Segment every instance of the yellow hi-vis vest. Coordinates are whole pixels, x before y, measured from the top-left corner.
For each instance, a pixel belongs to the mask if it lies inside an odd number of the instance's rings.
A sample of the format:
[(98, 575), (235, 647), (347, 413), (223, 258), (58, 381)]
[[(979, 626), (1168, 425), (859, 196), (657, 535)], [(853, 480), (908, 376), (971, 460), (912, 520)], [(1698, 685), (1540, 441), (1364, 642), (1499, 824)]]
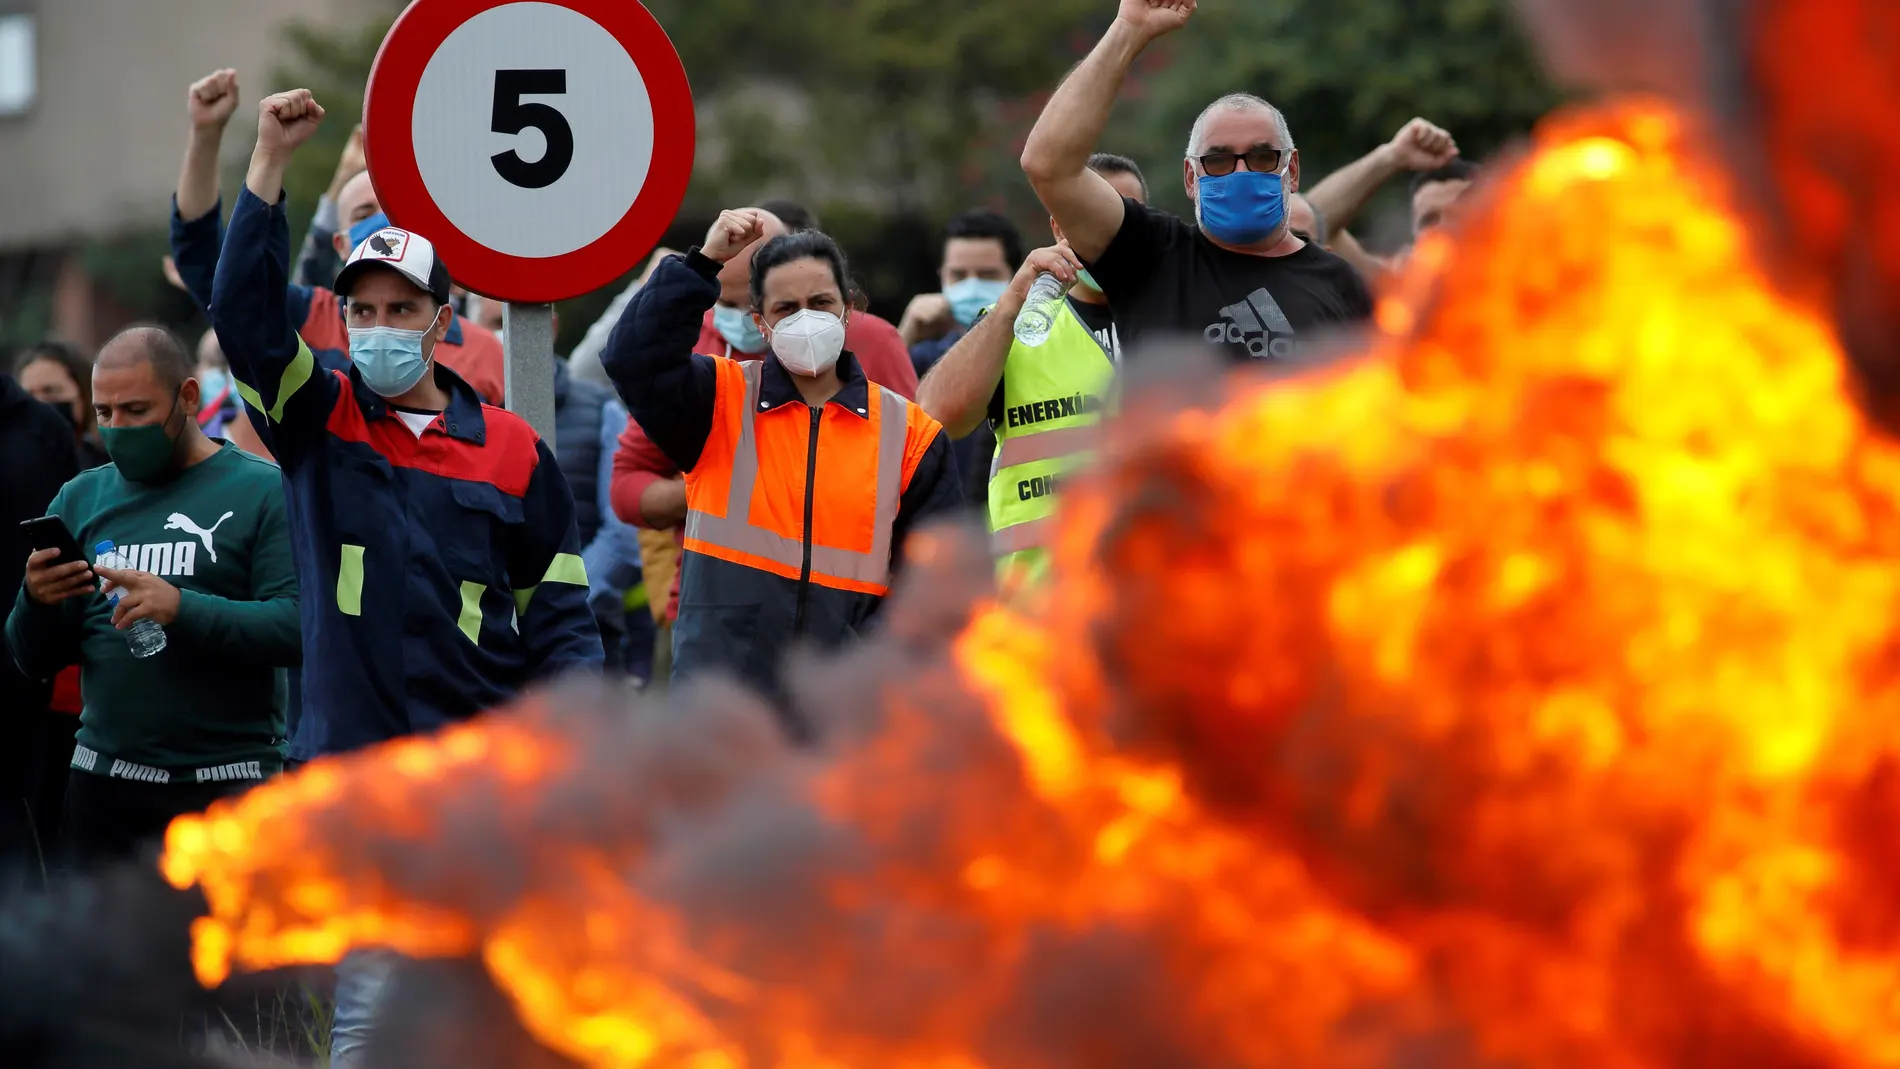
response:
[(995, 426), (997, 445), (989, 487), (989, 519), (999, 578), (1006, 587), (1038, 580), (1047, 567), (1047, 543), (1053, 532), (1057, 485), (1068, 471), (1089, 459), (1094, 433), (1116, 370), (1102, 347), (1064, 299), (1047, 340), (1037, 348), (1013, 342), (1004, 366), (1002, 419)]

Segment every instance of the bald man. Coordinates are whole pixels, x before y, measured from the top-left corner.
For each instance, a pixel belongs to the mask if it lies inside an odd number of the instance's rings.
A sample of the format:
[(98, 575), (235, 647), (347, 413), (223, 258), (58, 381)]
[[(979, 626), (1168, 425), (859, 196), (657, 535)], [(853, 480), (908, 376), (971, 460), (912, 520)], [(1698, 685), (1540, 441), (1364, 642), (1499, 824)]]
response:
[(1118, 0), (1117, 16), (1094, 49), (1057, 88), (1027, 139), (1020, 163), (1042, 202), (1105, 295), (1132, 363), (1170, 338), (1201, 343), (1209, 353), (1226, 360), (1285, 362), (1300, 359), (1315, 333), (1368, 320), (1373, 306), (1364, 281), (1345, 261), (1296, 233), (1289, 219), (1289, 198), (1301, 190), (1301, 159), (1286, 117), (1273, 104), (1247, 93), (1229, 93), (1205, 107), (1190, 129), (1182, 163), (1184, 189), (1195, 210), (1193, 223), (1123, 197), (1108, 180), (1087, 167), (1119, 93), (1138, 56), (1155, 40), (1188, 24), (1196, 6), (1159, 0)]
[[(360, 127), (354, 131), (310, 230), (317, 244), (305, 241), (298, 283), (287, 285), (287, 311), (320, 365), (333, 370), (346, 370), (349, 358), (348, 334), (339, 300), (329, 285), (342, 261), (357, 244), (388, 223), (362, 160)], [(219, 158), (222, 134), (235, 107), (239, 90), (235, 71), (221, 70), (199, 80), (188, 89), (187, 110), (191, 125), (176, 192), (171, 227), (171, 251), (178, 279), (203, 309), (209, 310), (212, 283), (223, 238), (220, 215)], [(504, 352), (495, 333), (452, 312), (448, 331), (435, 351), (435, 360), (468, 383), (489, 405), (504, 406)]]
[[(6, 625), (6, 642), (15, 661), (30, 678), (49, 679), (68, 664), (79, 664), (85, 698), (65, 801), (61, 844), (77, 867), (91, 867), (133, 857), (175, 817), (270, 776), (282, 768), (285, 727), (280, 670), (301, 661), (298, 593), (279, 471), (274, 465), (204, 435), (195, 418), (202, 399), (192, 356), (177, 338), (160, 327), (140, 326), (119, 333), (102, 348), (93, 373), (94, 404), (111, 463), (82, 473), (63, 486), (47, 510), (70, 530), (86, 559), (64, 560), (56, 548), (28, 556), (25, 581)], [(129, 651), (127, 631), (145, 619), (163, 628), (164, 647), (148, 657)]]

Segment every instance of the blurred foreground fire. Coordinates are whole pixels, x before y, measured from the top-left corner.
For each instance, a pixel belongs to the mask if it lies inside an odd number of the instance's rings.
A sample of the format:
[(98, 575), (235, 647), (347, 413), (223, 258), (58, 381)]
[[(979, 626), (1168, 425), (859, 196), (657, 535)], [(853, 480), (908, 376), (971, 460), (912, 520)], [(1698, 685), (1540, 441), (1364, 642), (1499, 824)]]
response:
[(1853, 404), (1841, 353), (1822, 315), (1777, 296), (1753, 261), (1723, 173), (1659, 104), (1554, 119), (1454, 246), (1429, 242), (1363, 358), (1290, 382), (1238, 381), (1220, 408), (1135, 421), (1070, 501), (1057, 583), (1036, 607), (979, 606), (946, 659), (879, 675), (873, 654), (836, 671), (862, 674), (813, 698), (837, 724), (817, 754), (783, 749), (765, 712), (732, 693), (702, 692), (659, 714), (608, 716), (556, 693), (506, 716), (312, 768), (171, 828), (163, 868), (175, 886), (202, 885), (213, 910), (192, 933), (201, 980), (383, 944), (416, 955), (479, 954), (539, 1040), (592, 1066), (819, 1069), (1012, 1069), (1334, 1066), (1900, 1066), (1900, 706), (1900, 455)]

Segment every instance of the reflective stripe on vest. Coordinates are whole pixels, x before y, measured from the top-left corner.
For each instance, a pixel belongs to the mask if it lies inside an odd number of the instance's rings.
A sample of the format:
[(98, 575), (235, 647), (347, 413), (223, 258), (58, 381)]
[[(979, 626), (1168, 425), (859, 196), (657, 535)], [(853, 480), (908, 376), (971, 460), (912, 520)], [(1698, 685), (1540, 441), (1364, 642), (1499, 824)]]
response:
[(1000, 440), (994, 464), (996, 470), (1089, 452), (1095, 445), (1096, 425), (1063, 427), (1031, 434), (1021, 434)]
[(992, 551), (1000, 557), (1029, 550), (1046, 548), (1055, 531), (1056, 520), (1053, 515), (1044, 518), (1022, 522), (996, 531), (992, 536)]
[[(739, 439), (733, 456), (724, 517), (689, 508), (685, 525), (685, 548), (796, 579), (802, 574), (808, 530), (798, 540), (752, 524), (749, 519), (759, 472), (755, 419), (764, 364), (761, 360), (738, 362), (745, 386), (739, 406)], [(810, 549), (812, 583), (881, 596), (888, 590), (891, 556), (891, 535), (900, 506), (907, 435), (904, 399), (881, 386), (869, 391), (866, 417), (877, 429), (878, 452), (873, 507), (872, 545), (867, 553), (812, 543)]]
[[(1004, 419), (996, 425), (998, 445), (993, 461), (988, 505), (992, 553), (1001, 558), (1043, 547), (1053, 529), (1056, 479), (1087, 457), (1096, 444), (1100, 412), (1094, 405), (1113, 379), (1114, 369), (1097, 340), (1065, 301), (1045, 344), (1032, 348), (1013, 342), (1004, 366)], [(1069, 412), (1031, 421), (1021, 420), (1010, 426), (1013, 414), (1040, 416), (1048, 412)], [(1079, 395), (1081, 405), (1065, 404)]]

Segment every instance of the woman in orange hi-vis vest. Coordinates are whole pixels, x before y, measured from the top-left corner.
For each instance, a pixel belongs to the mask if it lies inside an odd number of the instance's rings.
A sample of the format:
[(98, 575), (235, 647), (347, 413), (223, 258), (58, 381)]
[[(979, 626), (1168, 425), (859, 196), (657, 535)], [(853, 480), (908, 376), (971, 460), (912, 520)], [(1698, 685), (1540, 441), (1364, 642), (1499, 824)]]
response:
[[(603, 363), (642, 429), (686, 474), (688, 500), (679, 613), (674, 635), (674, 678), (723, 669), (777, 697), (781, 656), (797, 641), (832, 648), (862, 633), (885, 595), (908, 533), (927, 517), (960, 513), (962, 501), (948, 439), (940, 425), (900, 395), (867, 380), (843, 342), (852, 289), (843, 256), (833, 239), (809, 229), (763, 241), (763, 221), (756, 208), (722, 212), (702, 247), (664, 261), (622, 315), (603, 352)], [(719, 267), (736, 255), (752, 256), (751, 313), (771, 348), (767, 360), (743, 362), (692, 353), (704, 315), (719, 295)]]

